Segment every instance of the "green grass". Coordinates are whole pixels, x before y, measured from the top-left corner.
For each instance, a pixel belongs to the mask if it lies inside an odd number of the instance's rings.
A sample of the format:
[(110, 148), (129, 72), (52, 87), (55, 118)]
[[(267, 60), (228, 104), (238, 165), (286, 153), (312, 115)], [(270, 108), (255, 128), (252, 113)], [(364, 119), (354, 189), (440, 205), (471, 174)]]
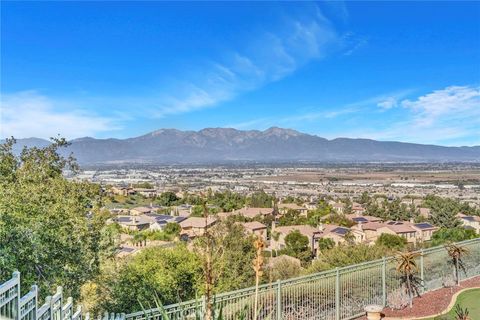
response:
[(455, 305), (459, 304), (463, 309), (468, 308), (470, 320), (480, 320), (480, 289), (471, 289), (461, 293), (457, 298), (456, 303), (450, 311), (445, 315), (427, 319), (428, 320), (440, 320), (455, 319)]

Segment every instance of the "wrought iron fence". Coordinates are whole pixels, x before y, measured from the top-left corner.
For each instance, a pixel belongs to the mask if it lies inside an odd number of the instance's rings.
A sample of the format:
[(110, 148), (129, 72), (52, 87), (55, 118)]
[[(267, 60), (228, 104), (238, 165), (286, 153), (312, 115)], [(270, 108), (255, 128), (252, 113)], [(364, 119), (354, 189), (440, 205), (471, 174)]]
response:
[[(353, 319), (364, 314), (363, 310), (366, 305), (371, 304), (387, 305), (389, 295), (402, 286), (395, 268), (396, 264), (394, 256), (305, 276), (262, 285), (258, 289), (258, 319), (285, 320), (321, 319), (330, 320)], [(33, 286), (27, 294), (21, 297), (20, 292), (20, 274), (16, 271), (10, 280), (0, 285), (0, 319), (31, 320), (89, 320), (88, 313), (83, 316), (80, 305), (75, 311), (72, 299), (68, 298), (64, 304), (62, 290), (59, 286), (55, 295), (46, 298), (44, 304), (39, 307), (37, 287)], [(453, 266), (446, 250), (442, 246), (421, 250), (417, 262), (420, 268), (420, 275), (423, 285), (422, 292), (428, 292), (442, 287), (446, 278), (453, 275)], [(178, 303), (163, 307), (169, 319), (164, 319), (160, 309), (151, 309), (130, 314), (106, 314), (98, 318), (106, 320), (161, 320), (194, 319), (197, 312), (205, 310), (205, 299), (201, 299)], [(246, 319), (252, 319), (254, 314), (255, 286), (244, 289), (219, 294), (214, 297), (215, 307), (222, 310), (223, 320), (237, 319), (241, 314)], [(469, 253), (463, 259), (466, 270), (460, 274), (462, 281), (480, 274), (480, 238), (457, 243), (468, 249)]]
[[(363, 315), (365, 306), (371, 304), (387, 306), (389, 295), (401, 288), (401, 281), (396, 270), (396, 262), (394, 256), (305, 276), (276, 282), (277, 283), (261, 285), (258, 291), (259, 310), (257, 319), (286, 320), (322, 319), (329, 320), (340, 320), (353, 319)], [(416, 261), (420, 270), (419, 275), (423, 284), (422, 291), (426, 292), (441, 288), (446, 278), (453, 275), (454, 269), (447, 252), (443, 246), (439, 246), (419, 251), (420, 255)], [(215, 304), (217, 308), (222, 310), (223, 319), (230, 320), (238, 319), (241, 314), (247, 319), (252, 319), (254, 314), (255, 287), (215, 295)], [(125, 320), (173, 320), (194, 318), (197, 310), (204, 307), (204, 300), (200, 299), (171, 305), (163, 307), (170, 319), (163, 319), (159, 309), (155, 309), (127, 314)], [(461, 281), (480, 275), (480, 238), (457, 243), (470, 251), (463, 259), (466, 269), (461, 275)]]

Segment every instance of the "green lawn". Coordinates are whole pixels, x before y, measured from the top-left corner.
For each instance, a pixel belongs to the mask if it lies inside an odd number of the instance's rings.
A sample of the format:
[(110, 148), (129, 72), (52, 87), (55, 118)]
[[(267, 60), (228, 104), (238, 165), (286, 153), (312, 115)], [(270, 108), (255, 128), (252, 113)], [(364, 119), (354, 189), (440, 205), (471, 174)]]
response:
[[(480, 320), (480, 289), (472, 289), (461, 293), (457, 298), (456, 305), (459, 304), (463, 308), (468, 308), (470, 320)], [(429, 319), (427, 320), (438, 320), (455, 319), (455, 305), (446, 316), (445, 315)]]

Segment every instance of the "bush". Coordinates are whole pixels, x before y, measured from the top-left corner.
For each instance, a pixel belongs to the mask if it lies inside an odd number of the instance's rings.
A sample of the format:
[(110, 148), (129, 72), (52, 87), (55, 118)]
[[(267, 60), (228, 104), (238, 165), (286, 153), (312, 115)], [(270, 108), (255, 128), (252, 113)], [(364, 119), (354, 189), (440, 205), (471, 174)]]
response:
[(443, 276), (442, 285), (446, 288), (451, 288), (455, 286), (456, 286), (456, 282), (453, 276), (445, 276), (444, 278)]
[(404, 248), (407, 244), (407, 240), (404, 238), (400, 236), (389, 234), (381, 234), (379, 238), (377, 239), (376, 244), (378, 245), (385, 246), (386, 248), (399, 250)]

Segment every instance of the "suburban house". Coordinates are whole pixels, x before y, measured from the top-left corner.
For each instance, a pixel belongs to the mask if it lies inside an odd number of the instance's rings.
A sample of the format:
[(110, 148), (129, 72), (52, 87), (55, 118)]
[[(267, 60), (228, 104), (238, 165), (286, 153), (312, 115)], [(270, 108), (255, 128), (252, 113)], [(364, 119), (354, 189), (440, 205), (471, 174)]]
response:
[(434, 232), (439, 229), (438, 228), (428, 223), (423, 222), (425, 223), (419, 223), (413, 224), (413, 228), (418, 231), (417, 232), (417, 239), (422, 242), (431, 240), (433, 232)]
[(317, 202), (306, 202), (305, 204), (304, 202), (304, 207), (308, 210), (315, 210), (317, 207)]
[(270, 249), (275, 250), (279, 250), (284, 249), (286, 245), (285, 240), (286, 236), (294, 231), (298, 231), (309, 239), (309, 246), (312, 251), (312, 255), (316, 255), (318, 248), (318, 239), (321, 237), (322, 231), (314, 227), (307, 225), (301, 225), (285, 226), (275, 227), (275, 224), (272, 224), (271, 236), (270, 243)]
[(233, 211), (233, 214), (241, 215), (247, 218), (253, 219), (257, 216), (264, 216), (273, 214), (273, 208), (265, 208), (247, 207), (243, 207), (243, 208)]
[(176, 206), (172, 208), (171, 213), (173, 215), (177, 216), (188, 217), (191, 215), (193, 207), (192, 205), (185, 204), (181, 204), (183, 205)]
[(358, 223), (350, 228), (358, 233), (363, 233), (363, 241), (367, 243), (372, 243), (376, 241), (379, 235), (377, 231), (380, 228), (384, 226), (383, 222), (361, 222), (363, 223)]
[(377, 231), (380, 235), (384, 233), (397, 235), (402, 237), (406, 239), (408, 243), (417, 243), (417, 230), (413, 228), (413, 226), (410, 222), (400, 221), (389, 221), (384, 223), (384, 226), (379, 228)]
[(119, 195), (126, 196), (133, 195), (136, 193), (133, 189), (133, 188), (121, 186), (114, 186), (110, 188), (110, 192), (115, 195)]
[(365, 209), (361, 204), (357, 203), (354, 202), (352, 205), (352, 212), (360, 215), (364, 213), (365, 211)]
[(457, 216), (462, 223), (465, 228), (473, 229), (478, 234), (480, 234), (480, 217), (478, 216), (472, 216), (466, 215), (462, 213), (458, 213)]
[(164, 227), (169, 223), (179, 223), (187, 219), (186, 217), (179, 217), (181, 216), (175, 217), (176, 216), (158, 214), (152, 213), (150, 213), (145, 215), (149, 218), (151, 222), (150, 226), (150, 230), (163, 230)]
[(364, 235), (364, 241), (368, 243), (374, 243), (382, 233), (400, 236), (406, 239), (408, 243), (415, 243), (418, 241), (427, 241), (431, 239), (431, 235), (437, 228), (427, 223), (421, 223), (417, 224), (407, 221), (388, 221), (384, 222), (380, 221), (373, 222), (359, 223), (351, 228), (357, 232), (362, 232)]
[(352, 236), (352, 241), (357, 242), (361, 242), (363, 235), (364, 234), (356, 232), (356, 234), (349, 228), (341, 226), (330, 224), (321, 224), (318, 229), (321, 231), (320, 238), (328, 238), (334, 241), (336, 245), (344, 243), (348, 241), (347, 237), (350, 235)]
[(345, 204), (340, 202), (329, 201), (329, 203), (332, 207), (337, 213), (342, 214), (344, 212)]
[(150, 213), (154, 213), (156, 210), (156, 208), (150, 207), (137, 207), (130, 209), (130, 214), (133, 215), (141, 215)]
[(281, 214), (286, 214), (289, 210), (293, 210), (299, 212), (301, 216), (306, 216), (307, 214), (308, 209), (302, 206), (300, 206), (294, 203), (280, 203), (282, 204), (278, 204), (278, 208)]
[(383, 221), (382, 219), (377, 217), (366, 215), (362, 215), (358, 213), (354, 213), (346, 215), (347, 218), (351, 220), (355, 223), (358, 224), (362, 223), (375, 222), (379, 222)]
[(146, 213), (148, 214), (130, 216), (132, 215), (119, 216), (115, 217), (113, 221), (117, 222), (119, 225), (129, 230), (139, 231), (144, 230), (162, 230), (167, 223), (179, 223), (187, 218), (181, 217), (176, 217), (168, 215), (163, 215), (152, 213)]
[(118, 216), (113, 219), (113, 221), (117, 222), (120, 226), (126, 229), (133, 231), (139, 231), (146, 230), (150, 228), (151, 221), (148, 217), (144, 216)]
[(246, 231), (247, 232), (259, 237), (265, 242), (267, 241), (267, 226), (261, 223), (256, 221), (251, 221), (253, 222), (248, 222), (242, 223), (242, 224)]
[(152, 198), (159, 194), (157, 192), (155, 189), (141, 188), (135, 188), (133, 189), (136, 193), (148, 198)]
[(202, 236), (205, 232), (206, 228), (213, 226), (218, 220), (210, 216), (206, 219), (202, 217), (189, 217), (179, 223), (182, 229), (181, 234), (186, 235), (190, 238), (193, 238), (198, 236)]

